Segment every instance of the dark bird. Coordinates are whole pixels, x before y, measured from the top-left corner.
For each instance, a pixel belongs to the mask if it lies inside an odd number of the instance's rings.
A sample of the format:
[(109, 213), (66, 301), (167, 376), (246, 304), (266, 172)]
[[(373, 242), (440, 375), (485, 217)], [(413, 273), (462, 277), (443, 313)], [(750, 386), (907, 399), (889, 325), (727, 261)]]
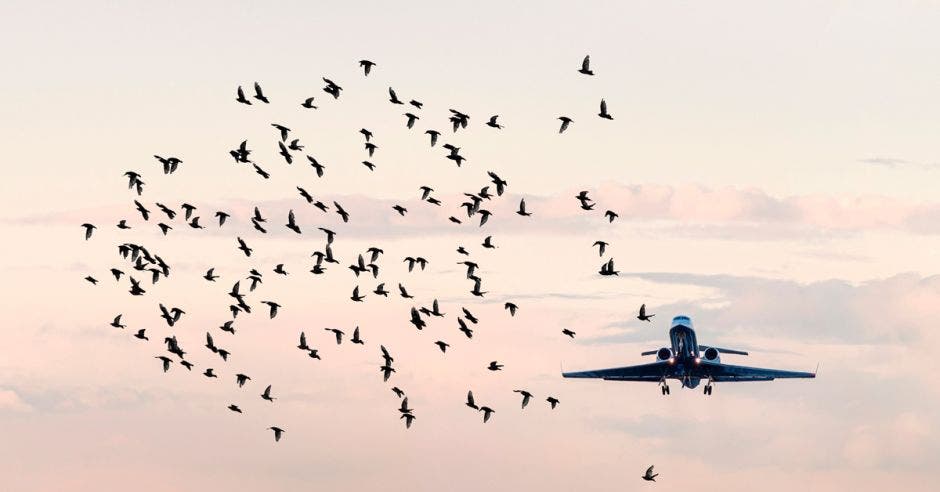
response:
[(159, 223), (158, 226), (162, 232), (164, 236), (166, 236), (168, 232), (168, 231), (174, 229), (170, 226), (164, 223)]
[(236, 383), (237, 383), (239, 387), (243, 387), (244, 384), (251, 379), (250, 377), (244, 374), (238, 373), (240, 374), (236, 374)]
[(413, 414), (409, 413), (403, 413), (400, 417), (401, 419), (405, 419), (406, 427), (406, 428), (410, 428), (412, 423), (416, 418)]
[(292, 164), (293, 158), (288, 148), (285, 146), (283, 142), (278, 142), (279, 149), (279, 153), (285, 160), (288, 164)]
[(608, 219), (610, 224), (611, 223), (615, 220), (615, 219), (619, 217), (619, 215), (611, 210), (606, 210), (605, 215)]
[(271, 394), (271, 390), (272, 386), (270, 385), (269, 384), (261, 395), (262, 399), (272, 402), (277, 398), (272, 397)]
[(492, 242), (492, 236), (487, 236), (484, 241), (484, 242), (480, 244), (485, 248), (488, 249), (495, 249), (496, 247)]
[(89, 223), (84, 223), (86, 224), (82, 224), (82, 226), (85, 230), (85, 240), (87, 240), (91, 238), (93, 232), (96, 228), (97, 227)]
[(426, 322), (421, 318), (418, 310), (414, 306), (411, 309), (411, 316), (410, 321), (418, 330), (422, 330), (426, 326)]
[(135, 200), (134, 201), (137, 210), (142, 216), (142, 217), (145, 221), (149, 220), (149, 210), (144, 207), (139, 201)]
[(603, 257), (606, 250), (606, 248), (609, 244), (609, 243), (599, 240), (592, 245), (600, 247), (599, 248), (599, 256)]
[(359, 292), (359, 288), (357, 285), (354, 289), (350, 298), (351, 299), (355, 302), (362, 302), (365, 297), (364, 295), (360, 295)]
[(613, 120), (613, 116), (608, 113), (606, 101), (603, 98), (600, 103), (600, 113), (597, 115), (602, 118), (610, 120)]
[(227, 408), (232, 411), (236, 413), (242, 413), (242, 411), (238, 406), (234, 404), (230, 404)]
[(320, 356), (318, 354), (318, 350), (316, 349), (309, 349), (308, 354), (309, 357), (315, 359), (322, 360)]
[(614, 269), (614, 261), (612, 257), (610, 260), (601, 266), (599, 273), (604, 276), (618, 275), (620, 273)]
[(301, 234), (301, 230), (297, 224), (296, 225), (295, 216), (293, 210), (289, 210), (288, 219), (288, 223), (287, 221), (286, 227), (291, 230), (298, 234)]
[(377, 145), (371, 142), (365, 142), (364, 147), (367, 151), (370, 158), (373, 157), (375, 151), (378, 147)]
[(189, 220), (192, 216), (192, 214), (196, 208), (196, 207), (192, 205), (187, 203), (182, 203), (181, 207), (184, 211), (184, 216), (186, 220)]
[(364, 128), (360, 130), (360, 132), (365, 138), (367, 143), (370, 141), (373, 135), (373, 133), (367, 129)]
[(658, 473), (656, 474), (653, 473), (654, 466), (652, 464), (646, 471), (644, 475), (641, 478), (647, 481), (655, 481), (655, 477), (658, 476)]
[(203, 226), (199, 224), (199, 220), (201, 218), (198, 216), (192, 219), (188, 224), (191, 228), (197, 229), (201, 229), (204, 227)]
[(590, 55), (586, 55), (582, 62), (582, 65), (578, 72), (586, 75), (593, 76), (594, 72), (590, 68)]
[(655, 316), (655, 314), (646, 315), (646, 311), (645, 304), (642, 304), (639, 310), (638, 314), (637, 319), (643, 321), (651, 322), (651, 318)]
[(413, 99), (408, 102), (417, 109), (422, 109), (423, 105), (423, 103), (414, 99)]
[(86, 276), (84, 279), (94, 285), (96, 285), (98, 281), (94, 277), (90, 276)]
[(492, 214), (490, 211), (484, 209), (480, 209), (477, 213), (481, 216), (481, 219), (479, 225), (481, 227), (487, 222), (489, 218)]
[(349, 214), (335, 201), (333, 202), (337, 213), (340, 215), (344, 223), (347, 223), (349, 219)]
[(247, 256), (245, 257), (250, 257), (251, 255), (252, 249), (248, 247), (246, 243), (239, 237), (237, 237), (237, 241), (239, 245), (238, 248)]
[(497, 371), (501, 370), (504, 366), (503, 364), (499, 364), (498, 361), (491, 361), (487, 367), (488, 370), (493, 371)]
[(264, 95), (261, 87), (258, 82), (254, 82), (254, 87), (255, 93), (254, 98), (268, 104), (269, 102), (268, 98)]
[(359, 66), (363, 68), (364, 74), (364, 76), (368, 76), (370, 74), (372, 67), (376, 65), (374, 62), (367, 60), (364, 59), (359, 61)]
[(473, 338), (473, 332), (467, 324), (462, 318), (457, 318), (457, 328), (465, 335), (469, 338)]
[(518, 308), (519, 307), (515, 304), (511, 302), (507, 302), (503, 305), (505, 309), (509, 310), (511, 316), (514, 316)]
[(395, 369), (388, 365), (384, 365), (380, 367), (380, 369), (383, 374), (383, 381), (387, 382), (391, 375), (391, 373), (396, 372)]
[(361, 340), (359, 327), (357, 326), (354, 330), (352, 338), (350, 339), (351, 343), (355, 344), (364, 345), (364, 340)]
[(181, 159), (174, 157), (164, 158), (158, 155), (153, 155), (157, 160), (161, 162), (165, 174), (171, 174), (175, 172), (180, 164), (183, 162)]
[(505, 188), (508, 184), (508, 182), (504, 180), (497, 175), (493, 171), (488, 171), (489, 176), (496, 187), (497, 191), (497, 195), (500, 196), (505, 192)]
[(180, 363), (180, 364), (188, 370), (191, 371), (192, 367), (194, 366), (192, 363), (185, 360), (181, 360)]
[(488, 122), (486, 124), (487, 126), (498, 129), (502, 129), (504, 127), (496, 122), (498, 115), (495, 115), (490, 117)]
[(452, 216), (450, 216), (448, 220), (451, 222), (458, 224), (459, 224), (463, 223), (456, 217)]
[(212, 272), (214, 272), (214, 268), (210, 268), (205, 274), (203, 278), (209, 281), (214, 281), (219, 277)]
[(224, 323), (219, 327), (221, 331), (227, 332), (233, 334), (235, 334), (235, 329), (233, 325), (234, 321), (230, 320)]
[(222, 211), (218, 211), (215, 213), (215, 217), (217, 217), (219, 222), (219, 227), (223, 226), (226, 220), (230, 215), (229, 214)]
[(332, 332), (335, 336), (336, 340), (337, 345), (341, 344), (343, 335), (344, 335), (344, 332), (338, 329), (332, 328), (325, 328), (325, 332), (326, 331)]
[(126, 328), (126, 325), (122, 324), (121, 321), (122, 314), (118, 314), (113, 320), (110, 324), (110, 326), (121, 329)]
[(264, 304), (266, 304), (270, 307), (269, 312), (270, 319), (273, 319), (277, 314), (278, 310), (281, 306), (277, 303), (272, 301), (260, 301)]
[(512, 391), (519, 393), (521, 394), (523, 398), (521, 404), (521, 408), (525, 408), (528, 404), (530, 400), (533, 395), (529, 392), (525, 390), (521, 390), (517, 389)]
[(401, 297), (406, 298), (413, 298), (413, 296), (408, 293), (404, 286), (400, 283), (398, 285)]
[(565, 132), (573, 121), (572, 119), (566, 116), (562, 116), (558, 118), (562, 123), (559, 129), (559, 134)]
[(214, 373), (212, 368), (208, 368), (204, 371), (203, 375), (209, 378), (217, 378), (218, 376)]
[(438, 340), (440, 341), (433, 342), (439, 347), (442, 353), (446, 353), (446, 350), (449, 346), (449, 344), (443, 341)]
[(283, 275), (288, 275), (288, 272), (284, 269), (284, 265), (282, 264), (277, 264), (273, 271), (278, 274)]
[(408, 408), (408, 398), (406, 397), (402, 399), (401, 404), (399, 410), (402, 413), (412, 413), (413, 409)]
[(278, 442), (285, 431), (279, 427), (273, 426), (268, 428), (268, 429), (273, 431), (274, 433), (274, 437), (276, 442)]
[(588, 195), (588, 191), (581, 191), (577, 196), (576, 194), (576, 199), (579, 200), (581, 208), (585, 210), (592, 210), (594, 206), (593, 201)]
[(382, 353), (382, 356), (384, 361), (384, 365), (390, 366), (393, 361), (394, 363), (394, 359), (390, 354), (390, 353), (384, 345), (380, 345), (380, 349)]
[(238, 85), (237, 92), (237, 96), (236, 101), (243, 104), (252, 105), (251, 101), (247, 99), (244, 92), (242, 87)]
[(262, 178), (266, 179), (269, 179), (271, 175), (256, 164), (252, 163), (252, 165), (258, 175), (259, 174)]
[(390, 96), (389, 101), (394, 104), (404, 104), (403, 102), (398, 99), (396, 93), (393, 88), (389, 87), (388, 91)]
[(473, 315), (465, 308), (461, 308), (465, 318), (469, 321), (474, 324), (478, 324), (478, 319)]
[(484, 413), (483, 422), (486, 423), (490, 418), (493, 413), (495, 413), (495, 410), (487, 406), (482, 406), (479, 410)]
[(412, 113), (408, 112), (403, 115), (407, 117), (406, 127), (409, 129), (413, 129), (414, 124), (420, 118)]
[(288, 127), (275, 123), (270, 124), (279, 131), (280, 137), (282, 142), (286, 142), (288, 135), (291, 130)]
[(552, 396), (546, 397), (546, 401), (550, 404), (552, 409), (554, 409), (559, 402), (559, 400)]
[(110, 271), (115, 278), (116, 281), (120, 281), (120, 277), (124, 274), (124, 272), (116, 268), (111, 268)]
[(397, 387), (392, 387), (391, 390), (395, 393), (398, 398), (402, 398), (405, 394), (403, 390), (402, 390), (396, 386)]
[(329, 79), (323, 77), (323, 81), (328, 85), (322, 89), (326, 92), (334, 97), (334, 99), (338, 99), (340, 95), (342, 88)]
[(482, 280), (476, 277), (474, 286), (472, 290), (471, 289), (471, 294), (478, 297), (482, 297), (488, 292), (479, 290), (481, 289)]
[(516, 213), (521, 216), (530, 216), (533, 215), (529, 212), (527, 212), (525, 204), (525, 200), (523, 197), (520, 202), (519, 208)]
[(476, 404), (473, 395), (472, 391), (468, 391), (466, 405), (467, 406), (476, 410), (480, 410), (479, 406)]
[(366, 168), (373, 172), (376, 166), (375, 164), (369, 161), (362, 161), (362, 163)]
[(305, 99), (305, 101), (300, 105), (303, 107), (309, 109), (317, 109), (318, 107), (313, 105), (314, 97), (309, 97)]
[(319, 163), (316, 159), (311, 156), (307, 155), (306, 157), (310, 163), (311, 167), (313, 167), (318, 177), (323, 177), (324, 173), (325, 166)]
[(562, 332), (564, 335), (568, 336), (573, 339), (575, 336), (576, 332), (566, 328), (567, 329), (563, 329)]
[(139, 329), (135, 335), (133, 336), (136, 338), (143, 340), (149, 340), (149, 339), (145, 334), (145, 329)]
[(169, 368), (172, 361), (168, 358), (165, 356), (157, 356), (154, 358), (160, 359), (162, 362), (163, 372), (167, 372)]
[(462, 246), (458, 246), (457, 250), (456, 251), (461, 254), (464, 255), (469, 256), (469, 252)]
[(301, 350), (309, 350), (310, 348), (307, 343), (306, 339), (305, 334), (306, 333), (302, 332), (300, 334), (299, 345), (296, 347)]
[(387, 297), (389, 292), (384, 288), (385, 283), (380, 283), (373, 292), (373, 293), (377, 295), (381, 295), (385, 297)]
[(433, 130), (427, 130), (425, 133), (430, 135), (431, 139), (430, 142), (432, 147), (434, 147), (440, 135), (440, 132)]
[(126, 224), (126, 219), (121, 219), (117, 225), (116, 227), (123, 230), (130, 229), (131, 227)]

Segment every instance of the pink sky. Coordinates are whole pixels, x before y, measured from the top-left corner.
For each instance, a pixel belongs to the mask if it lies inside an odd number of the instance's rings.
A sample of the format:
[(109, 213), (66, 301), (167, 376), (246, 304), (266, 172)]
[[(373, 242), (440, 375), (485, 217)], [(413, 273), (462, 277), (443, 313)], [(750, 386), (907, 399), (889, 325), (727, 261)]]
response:
[[(940, 200), (936, 199), (938, 122), (940, 69), (932, 61), (939, 12), (934, 6), (812, 2), (774, 5), (605, 2), (577, 8), (572, 3), (362, 6), (289, 2), (277, 5), (36, 5), (24, 2), (0, 17), (3, 60), (10, 70), (2, 130), (7, 139), (0, 206), (5, 248), (0, 256), (6, 348), (0, 358), (0, 489), (17, 491), (154, 490), (642, 490), (653, 487), (711, 490), (933, 490), (938, 475), (940, 395), (935, 347), (940, 346)], [(819, 379), (718, 385), (713, 397), (688, 389), (663, 398), (653, 384), (562, 380), (559, 371), (641, 363), (640, 352), (665, 345), (669, 318), (679, 313), (693, 316), (700, 341), (752, 351), (728, 362), (820, 372)], [(172, 275), (154, 285), (143, 275), (146, 296), (133, 297), (107, 273), (112, 266), (132, 270), (117, 254), (117, 243), (142, 243), (172, 265)], [(465, 193), (489, 184), (488, 170), (510, 181), (506, 196), (485, 205), (494, 215), (485, 226), (449, 223)], [(264, 282), (251, 297), (257, 312), (237, 318), (235, 337), (216, 328), (229, 317), (227, 290), (252, 267), (264, 271)], [(322, 180), (302, 161), (289, 167), (278, 157), (273, 122), (285, 124), (328, 169)], [(156, 201), (178, 209), (183, 201), (194, 204), (206, 230), (194, 231), (177, 218), (168, 236), (158, 234)], [(381, 279), (356, 278), (345, 267), (370, 245), (384, 248)], [(335, 229), (338, 264), (319, 277), (306, 273), (324, 240), (317, 226)], [(161, 338), (174, 333), (197, 367), (160, 371)], [(414, 131), (404, 127), (403, 107), (388, 104), (387, 87), (426, 103)], [(298, 184), (329, 205), (337, 199), (352, 215), (347, 225), (310, 207), (296, 193)], [(463, 244), (480, 267), (486, 298), (472, 297), (456, 247)], [(245, 138), (272, 178), (264, 180), (226, 155)], [(410, 309), (437, 299), (446, 315), (419, 332), (408, 322)], [(422, 132), (436, 127), (469, 158), (459, 170)], [(261, 80), (273, 104), (236, 105), (235, 87)], [(601, 278), (595, 239), (608, 241), (621, 276)], [(418, 420), (406, 431), (390, 386), (404, 388)], [(357, 284), (367, 293), (382, 280), (393, 295), (355, 304), (347, 298)], [(362, 126), (376, 133), (375, 173), (363, 168)], [(468, 389), (497, 412), (488, 423), (462, 404)], [(456, 330), (461, 306), (481, 318), (472, 341)], [(326, 326), (350, 332), (358, 325), (367, 345), (335, 344)], [(381, 381), (379, 343), (393, 351), (397, 371), (388, 384)], [(447, 127), (448, 107), (471, 114), (471, 127), (453, 135)], [(177, 155), (185, 160), (178, 173), (165, 177), (151, 154)], [(159, 319), (158, 302), (187, 312), (173, 329)], [(147, 184), (142, 198), (126, 189), (125, 170), (138, 170)], [(255, 205), (269, 218), (269, 235), (254, 232), (247, 221)], [(203, 347), (207, 330), (233, 357), (225, 363)], [(301, 330), (323, 357), (316, 362), (295, 348)], [(599, 205), (593, 214), (580, 210), (573, 195), (587, 189)], [(418, 187), (427, 183), (445, 204), (440, 209), (420, 201)], [(320, 90), (325, 76), (345, 87), (338, 102)], [(427, 257), (428, 270), (408, 273), (402, 257)], [(300, 237), (281, 226), (293, 209), (304, 232)], [(575, 71), (589, 52), (597, 75), (588, 79)], [(284, 306), (272, 321), (258, 302), (268, 298)], [(657, 315), (649, 325), (633, 318), (641, 302)], [(148, 224), (132, 208), (135, 197), (155, 212)], [(379, 63), (367, 79), (355, 63), (363, 57)], [(519, 409), (518, 387), (536, 394), (528, 409)], [(595, 117), (602, 96), (610, 105), (613, 122)], [(638, 479), (651, 463), (661, 475), (655, 485)], [(234, 214), (224, 229), (214, 227), (215, 209)], [(235, 235), (256, 249), (249, 259), (236, 250)], [(568, 133), (557, 135), (557, 116), (574, 118)], [(393, 294), (400, 281), (417, 297), (409, 301)], [(499, 132), (482, 125), (494, 113), (506, 127)], [(82, 237), (83, 221), (99, 226), (90, 242)], [(271, 405), (258, 396), (269, 383), (278, 399)], [(273, 424), (288, 431), (278, 444), (266, 429)], [(243, 389), (233, 384), (236, 371), (253, 377)], [(298, 104), (312, 95), (321, 109), (305, 111)], [(221, 278), (211, 285), (200, 277), (211, 266)], [(533, 217), (513, 214), (523, 196)], [(608, 208), (621, 214), (612, 225), (600, 216)], [(485, 369), (494, 358), (507, 366), (497, 374)], [(452, 344), (445, 356), (432, 343), (440, 338)], [(508, 300), (520, 305), (514, 318), (501, 307)], [(127, 331), (107, 326), (121, 312)], [(270, 271), (280, 262), (291, 274), (285, 278)], [(215, 367), (219, 380), (199, 375), (205, 367)], [(129, 336), (146, 327), (150, 343)], [(554, 411), (544, 401), (551, 394), (562, 401)], [(491, 234), (496, 250), (479, 246)], [(123, 217), (133, 229), (113, 227)]]

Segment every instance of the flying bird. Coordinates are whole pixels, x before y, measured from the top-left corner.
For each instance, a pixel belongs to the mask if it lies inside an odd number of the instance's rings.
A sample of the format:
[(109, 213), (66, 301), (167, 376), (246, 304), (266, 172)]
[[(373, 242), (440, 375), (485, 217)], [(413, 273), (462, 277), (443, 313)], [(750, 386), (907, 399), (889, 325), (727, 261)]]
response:
[(562, 334), (568, 336), (573, 339), (575, 336), (576, 332), (575, 332), (567, 328), (562, 330)]
[(656, 474), (653, 473), (654, 466), (652, 464), (646, 471), (644, 475), (641, 478), (647, 481), (655, 481), (655, 477), (658, 476), (658, 473)]
[(512, 391), (519, 393), (521, 394), (523, 398), (521, 404), (521, 408), (525, 408), (528, 404), (530, 400), (533, 395), (529, 392), (525, 390), (521, 390), (517, 389)]
[(643, 321), (651, 322), (651, 318), (655, 316), (655, 314), (647, 315), (646, 312), (645, 303), (641, 305), (637, 318), (637, 319)]
[(93, 231), (96, 229), (96, 226), (89, 223), (84, 223), (86, 224), (82, 224), (82, 226), (85, 230), (85, 240), (89, 240), (92, 236)]
[(277, 398), (272, 397), (271, 394), (271, 390), (272, 386), (270, 385), (269, 384), (261, 395), (262, 399), (272, 402)]
[(603, 257), (606, 250), (606, 248), (609, 244), (609, 243), (599, 240), (592, 245), (600, 247), (599, 248), (599, 256)]
[(581, 67), (578, 72), (586, 75), (593, 76), (594, 72), (590, 68), (590, 56), (588, 55), (583, 59)]
[(476, 410), (480, 409), (478, 405), (475, 402), (472, 391), (468, 391), (466, 405), (467, 406)]
[(557, 118), (562, 122), (558, 133), (560, 134), (566, 131), (573, 120), (570, 117), (564, 116)]
[(614, 119), (608, 112), (606, 101), (603, 98), (600, 103), (600, 113), (597, 115), (604, 119), (612, 120)]
[(546, 398), (546, 400), (550, 405), (552, 409), (555, 409), (556, 405), (560, 402), (558, 399), (552, 396), (550, 396)]
[(268, 428), (268, 429), (273, 431), (274, 433), (274, 437), (276, 442), (278, 442), (285, 431), (279, 427), (273, 426)]
[(263, 102), (266, 104), (270, 104), (268, 98), (264, 95), (261, 87), (258, 82), (254, 82), (254, 87), (255, 93), (254, 98)]
[(486, 124), (488, 126), (497, 129), (501, 129), (504, 127), (496, 122), (499, 115), (494, 115), (492, 116), (491, 116)]
[(359, 61), (359, 66), (363, 68), (364, 74), (364, 76), (368, 76), (370, 74), (372, 67), (376, 65), (374, 62), (367, 60), (364, 59)]

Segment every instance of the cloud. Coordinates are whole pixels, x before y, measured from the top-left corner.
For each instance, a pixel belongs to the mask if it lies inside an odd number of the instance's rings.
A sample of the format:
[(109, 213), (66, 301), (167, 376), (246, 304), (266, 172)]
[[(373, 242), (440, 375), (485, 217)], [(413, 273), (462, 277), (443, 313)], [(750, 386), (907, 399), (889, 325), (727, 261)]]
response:
[(15, 390), (9, 389), (0, 389), (0, 412), (4, 411), (19, 412), (28, 412), (32, 410), (32, 406), (23, 400)]
[(937, 169), (940, 165), (936, 164), (915, 162), (897, 158), (885, 157), (873, 157), (869, 158), (859, 159), (858, 162), (867, 164), (895, 169), (903, 167), (912, 167), (924, 170), (932, 170)]

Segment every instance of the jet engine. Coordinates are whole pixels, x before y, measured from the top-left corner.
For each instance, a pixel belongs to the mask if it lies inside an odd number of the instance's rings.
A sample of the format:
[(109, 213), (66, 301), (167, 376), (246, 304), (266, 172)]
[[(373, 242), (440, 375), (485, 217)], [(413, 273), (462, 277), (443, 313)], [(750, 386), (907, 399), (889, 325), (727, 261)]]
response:
[(672, 349), (664, 347), (657, 351), (657, 361), (665, 361), (671, 359), (673, 356)]
[(716, 362), (716, 363), (720, 361), (719, 351), (716, 348), (710, 347), (705, 350), (703, 354), (703, 358), (707, 361), (712, 362)]

